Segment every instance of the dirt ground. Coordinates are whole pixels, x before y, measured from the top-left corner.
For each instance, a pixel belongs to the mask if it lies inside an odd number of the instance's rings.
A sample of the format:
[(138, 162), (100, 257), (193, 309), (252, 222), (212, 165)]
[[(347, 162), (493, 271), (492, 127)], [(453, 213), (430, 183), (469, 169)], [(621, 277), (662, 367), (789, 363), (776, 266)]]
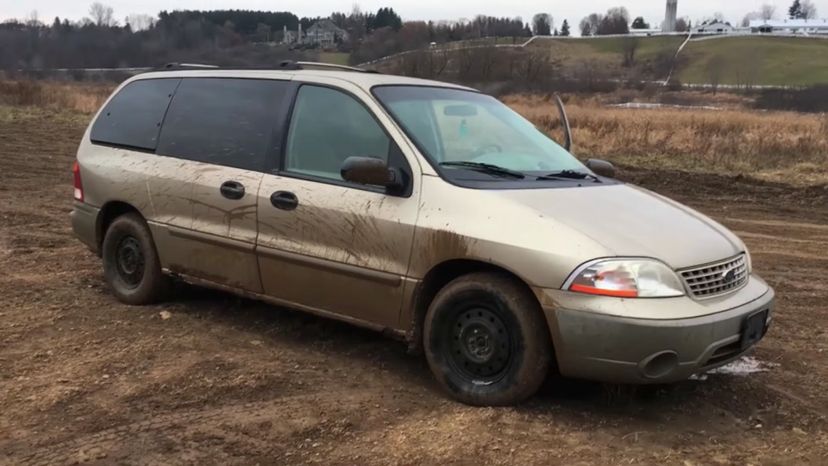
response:
[(171, 303), (138, 309), (120, 304), (105, 289), (99, 260), (72, 238), (67, 216), (71, 205), (71, 163), (86, 120), (39, 112), (0, 117), (0, 464), (90, 464), (281, 464), (304, 463), (339, 464), (828, 464), (828, 279), (828, 186), (800, 188), (730, 177), (628, 170), (621, 176), (698, 208), (729, 226), (750, 245), (756, 270), (775, 287), (780, 297), (773, 327), (754, 355), (769, 370), (745, 376), (717, 374), (671, 386), (636, 389), (553, 379), (534, 400), (515, 408), (472, 408), (451, 401), (437, 388), (422, 357), (407, 355), (403, 344), (342, 324), (182, 284)]

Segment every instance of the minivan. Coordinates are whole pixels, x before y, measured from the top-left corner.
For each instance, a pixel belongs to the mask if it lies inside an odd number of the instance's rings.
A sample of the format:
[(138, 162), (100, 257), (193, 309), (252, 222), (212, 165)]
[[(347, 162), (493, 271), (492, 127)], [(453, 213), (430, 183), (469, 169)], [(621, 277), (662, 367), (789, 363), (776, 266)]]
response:
[(741, 240), (715, 221), (670, 199), (613, 178), (611, 163), (581, 160), (495, 98), (459, 85), (308, 63), (287, 62), (273, 69), (236, 70), (178, 65), (134, 76), (118, 87), (92, 121), (81, 141), (74, 169), (73, 230), (81, 241), (101, 256), (107, 283), (118, 300), (133, 305), (156, 303), (169, 294), (171, 279), (210, 287), (374, 329), (406, 340), (413, 351), (423, 352), (439, 384), (456, 399), (472, 405), (512, 405), (533, 396), (552, 370), (565, 377), (624, 384), (669, 383), (729, 363), (749, 351), (765, 334), (772, 319), (774, 291), (752, 271), (751, 256)]

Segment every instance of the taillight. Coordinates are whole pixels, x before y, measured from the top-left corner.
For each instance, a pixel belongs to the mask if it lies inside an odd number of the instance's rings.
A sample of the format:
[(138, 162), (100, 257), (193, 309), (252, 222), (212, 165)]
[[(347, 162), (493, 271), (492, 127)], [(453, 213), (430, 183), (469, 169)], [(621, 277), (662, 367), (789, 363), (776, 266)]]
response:
[(82, 182), (81, 180), (80, 167), (77, 161), (75, 161), (72, 169), (74, 181), (74, 199), (81, 202), (84, 200)]

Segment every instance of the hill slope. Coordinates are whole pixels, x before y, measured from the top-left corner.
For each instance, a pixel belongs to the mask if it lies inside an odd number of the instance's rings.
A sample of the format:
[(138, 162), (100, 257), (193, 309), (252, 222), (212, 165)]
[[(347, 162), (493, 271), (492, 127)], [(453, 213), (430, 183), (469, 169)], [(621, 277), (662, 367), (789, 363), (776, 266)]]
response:
[(828, 84), (828, 40), (816, 38), (801, 38), (758, 36), (744, 36), (740, 37), (726, 37), (690, 42), (682, 53), (677, 76), (684, 83), (711, 83), (717, 81), (722, 84), (743, 84), (789, 86), (821, 84)]

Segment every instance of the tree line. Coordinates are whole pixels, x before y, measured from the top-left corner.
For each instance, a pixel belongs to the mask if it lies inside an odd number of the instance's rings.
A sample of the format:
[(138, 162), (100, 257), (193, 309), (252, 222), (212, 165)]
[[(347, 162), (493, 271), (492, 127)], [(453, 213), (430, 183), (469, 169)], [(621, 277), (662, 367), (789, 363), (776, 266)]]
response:
[[(300, 17), (288, 11), (212, 10), (161, 11), (156, 17), (132, 14), (119, 21), (112, 7), (96, 2), (90, 6), (88, 16), (78, 21), (56, 18), (47, 24), (34, 13), (21, 20), (10, 20), (0, 23), (0, 69), (99, 68), (152, 66), (172, 61), (196, 60), (225, 65), (264, 65), (286, 57), (313, 58), (313, 45), (281, 45), (284, 28), (295, 32), (300, 26), (305, 30), (322, 17)], [(559, 25), (550, 13), (537, 13), (526, 23), (519, 17), (498, 17), (479, 15), (470, 20), (450, 21), (404, 21), (392, 8), (384, 7), (367, 13), (356, 6), (349, 12), (334, 12), (328, 18), (348, 33), (346, 39), (337, 44), (339, 51), (349, 53), (352, 63), (362, 63), (403, 51), (427, 47), (431, 44), (489, 38), (518, 43), (534, 35), (570, 36), (570, 23), (565, 18)], [(633, 19), (625, 7), (615, 7), (604, 13), (592, 13), (578, 24), (582, 36), (628, 34), (633, 29), (651, 29), (643, 17)], [(802, 19), (816, 18), (817, 12), (812, 0), (794, 0), (788, 11), (788, 17)], [(748, 14), (743, 22), (746, 26), (752, 18), (772, 19), (777, 16), (775, 7), (766, 4), (759, 11)], [(681, 33), (691, 29), (689, 19), (679, 17), (676, 30)], [(715, 14), (706, 21), (726, 21), (722, 14)]]
[[(216, 10), (161, 11), (156, 17), (145, 15), (129, 15), (119, 22), (112, 7), (96, 2), (89, 7), (89, 15), (78, 21), (56, 18), (47, 24), (34, 13), (21, 20), (8, 20), (0, 24), (0, 69), (85, 68), (137, 67), (158, 65), (165, 62), (200, 59), (213, 63), (216, 56), (235, 55), (235, 61), (242, 60), (238, 51), (232, 54), (220, 52), (268, 42), (274, 53), (288, 54), (284, 47), (277, 47), (282, 42), (284, 29), (295, 31), (300, 27), (305, 31), (321, 17), (301, 17), (286, 11)], [(534, 34), (550, 34), (553, 23), (550, 15), (536, 15), (534, 24), (525, 23), (522, 19), (479, 15), (468, 21), (405, 21), (391, 8), (380, 8), (374, 12), (364, 12), (356, 5), (349, 13), (335, 12), (328, 18), (348, 33), (348, 39), (336, 45), (340, 51), (352, 54), (354, 61), (364, 61), (405, 50), (426, 46), (434, 42), (440, 43), (486, 37), (528, 38)], [(569, 24), (565, 22), (561, 33), (569, 34)]]

